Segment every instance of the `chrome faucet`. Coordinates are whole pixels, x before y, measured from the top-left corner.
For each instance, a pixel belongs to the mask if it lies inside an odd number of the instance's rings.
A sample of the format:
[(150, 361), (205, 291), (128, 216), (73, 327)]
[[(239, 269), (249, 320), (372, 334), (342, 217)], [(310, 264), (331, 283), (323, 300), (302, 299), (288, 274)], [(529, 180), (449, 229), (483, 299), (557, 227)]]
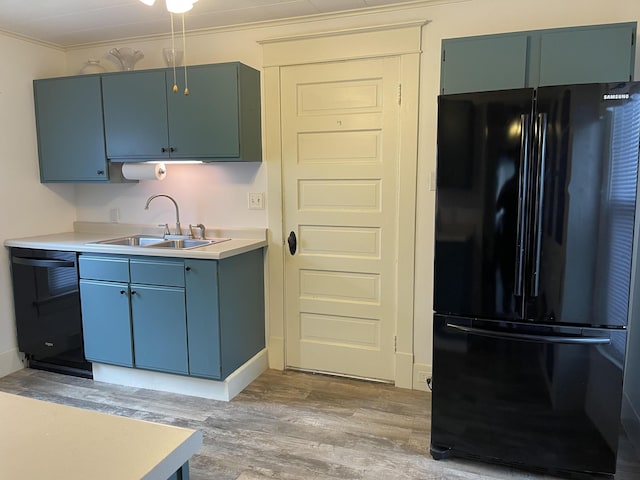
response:
[(176, 235), (182, 235), (181, 224), (180, 226), (179, 210), (177, 202), (170, 196), (165, 194), (156, 194), (158, 195), (153, 195), (148, 198), (145, 206), (145, 210), (149, 209), (150, 202), (155, 198), (160, 197), (165, 197), (172, 201), (175, 207), (176, 215)]

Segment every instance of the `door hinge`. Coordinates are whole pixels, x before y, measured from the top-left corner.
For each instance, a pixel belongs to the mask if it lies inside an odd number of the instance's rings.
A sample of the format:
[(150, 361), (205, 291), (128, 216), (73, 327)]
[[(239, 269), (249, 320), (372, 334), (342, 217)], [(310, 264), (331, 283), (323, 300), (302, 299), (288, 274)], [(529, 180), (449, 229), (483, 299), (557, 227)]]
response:
[(398, 84), (398, 105), (401, 105), (402, 97), (402, 85), (400, 84)]
[(635, 42), (635, 34), (633, 31), (631, 34), (631, 45), (633, 46)]
[(446, 51), (447, 50), (443, 49), (442, 54), (442, 62), (445, 62), (446, 60)]
[(394, 353), (397, 353), (397, 336), (394, 336)]

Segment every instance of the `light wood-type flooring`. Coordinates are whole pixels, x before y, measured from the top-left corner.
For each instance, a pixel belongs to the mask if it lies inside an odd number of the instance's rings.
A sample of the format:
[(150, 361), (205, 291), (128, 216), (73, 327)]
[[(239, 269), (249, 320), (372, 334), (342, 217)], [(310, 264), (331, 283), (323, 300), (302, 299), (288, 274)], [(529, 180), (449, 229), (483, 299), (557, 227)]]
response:
[[(117, 386), (39, 370), (25, 369), (0, 379), (0, 391), (108, 413), (202, 430), (204, 446), (190, 461), (191, 480), (345, 479), (396, 480), (464, 480), (487, 479), (532, 480), (550, 479), (555, 477), (475, 462), (454, 459), (436, 462), (429, 456), (430, 394), (362, 381), (296, 372), (267, 371), (229, 403), (149, 390)], [(640, 480), (640, 465), (627, 439), (622, 436), (616, 480)]]

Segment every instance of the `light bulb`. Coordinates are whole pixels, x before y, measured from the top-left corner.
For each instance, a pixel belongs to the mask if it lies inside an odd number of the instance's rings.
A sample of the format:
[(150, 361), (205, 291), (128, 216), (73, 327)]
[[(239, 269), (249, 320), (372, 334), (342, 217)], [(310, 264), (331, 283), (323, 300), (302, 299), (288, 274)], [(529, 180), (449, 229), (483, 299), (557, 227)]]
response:
[(166, 6), (168, 11), (172, 13), (176, 13), (178, 14), (187, 12), (193, 8), (193, 0), (166, 0)]

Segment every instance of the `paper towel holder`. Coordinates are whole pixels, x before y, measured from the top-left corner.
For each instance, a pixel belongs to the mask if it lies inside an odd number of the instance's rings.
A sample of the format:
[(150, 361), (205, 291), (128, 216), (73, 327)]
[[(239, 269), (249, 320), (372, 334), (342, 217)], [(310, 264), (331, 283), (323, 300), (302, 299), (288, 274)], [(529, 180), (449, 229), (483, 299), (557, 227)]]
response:
[(132, 180), (125, 178), (122, 173), (122, 169), (123, 163), (119, 162), (114, 162), (108, 161), (109, 179), (109, 183), (139, 183), (139, 180)]

